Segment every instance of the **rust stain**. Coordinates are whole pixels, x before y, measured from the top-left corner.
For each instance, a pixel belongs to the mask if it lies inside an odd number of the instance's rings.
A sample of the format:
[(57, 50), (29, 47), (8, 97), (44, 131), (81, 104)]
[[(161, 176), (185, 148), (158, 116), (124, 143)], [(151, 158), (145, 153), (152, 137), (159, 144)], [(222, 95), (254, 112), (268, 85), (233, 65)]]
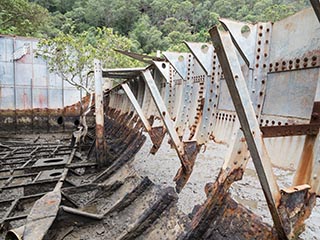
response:
[(312, 210), (315, 205), (316, 201), (316, 197), (315, 193), (311, 193), (309, 190), (310, 186), (306, 185), (299, 187), (300, 186), (294, 187), (295, 191), (289, 190), (288, 192), (284, 191), (281, 192), (281, 198), (280, 203), (278, 207), (278, 210), (282, 219), (283, 225), (287, 236), (291, 239), (295, 239), (304, 231), (305, 225), (304, 221), (310, 216)]
[(194, 164), (198, 153), (199, 153), (201, 146), (195, 141), (191, 142), (184, 142), (185, 153), (182, 157), (184, 158), (181, 161), (181, 166), (177, 172), (176, 177), (175, 175), (174, 180), (176, 183), (176, 191), (179, 193), (185, 185), (190, 177), (193, 170)]
[(40, 96), (39, 94), (39, 103), (41, 109), (42, 107), (47, 101), (46, 102), (46, 97), (41, 94)]
[(299, 164), (294, 181), (294, 185), (299, 185), (307, 183), (310, 184), (310, 180), (312, 172), (313, 163), (314, 155), (314, 145), (316, 140), (316, 136), (314, 135), (307, 135), (305, 141), (302, 154), (300, 160)]
[(277, 233), (267, 224), (262, 222), (260, 217), (256, 215), (246, 208), (232, 199), (227, 191), (233, 182), (242, 178), (243, 174), (243, 168), (238, 168), (228, 173), (227, 171), (221, 170), (216, 182), (207, 184), (205, 189), (207, 196), (205, 203), (199, 208), (192, 220), (191, 228), (189, 230), (181, 239), (185, 240), (198, 239), (221, 239), (228, 235), (238, 239), (277, 239)]
[(166, 131), (166, 129), (162, 126), (158, 126), (160, 127), (152, 127), (150, 131), (149, 130), (150, 137), (152, 141), (153, 145), (150, 151), (151, 154), (155, 154), (157, 152), (161, 145), (165, 135)]

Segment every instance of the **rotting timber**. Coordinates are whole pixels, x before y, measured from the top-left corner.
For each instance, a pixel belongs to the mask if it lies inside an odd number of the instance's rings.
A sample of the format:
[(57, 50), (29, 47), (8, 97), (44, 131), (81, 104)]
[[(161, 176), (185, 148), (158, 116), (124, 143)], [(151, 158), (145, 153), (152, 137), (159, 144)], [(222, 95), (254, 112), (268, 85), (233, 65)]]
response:
[[(117, 113), (108, 112), (110, 116), (105, 119), (105, 129), (107, 142), (111, 156), (113, 156), (112, 163), (108, 168), (97, 170), (97, 164), (86, 156), (94, 141), (88, 141), (86, 145), (81, 144), (81, 150), (70, 147), (70, 141), (66, 141), (57, 143), (51, 136), (36, 138), (15, 140), (12, 138), (5, 141), (6, 145), (1, 148), (2, 167), (1, 172), (1, 182), (6, 183), (1, 186), (1, 234), (4, 238), (5, 233), (9, 230), (8, 236), (20, 235), (27, 239), (40, 239), (39, 236), (45, 236), (44, 239), (134, 239), (139, 236), (149, 240), (156, 235), (175, 239), (183, 231), (183, 227), (187, 220), (178, 210), (175, 204), (178, 197), (173, 188), (162, 189), (154, 184), (147, 178), (141, 178), (127, 165), (132, 161), (135, 154), (143, 145), (145, 138), (141, 132), (141, 125), (129, 116), (122, 116)], [(50, 228), (43, 226), (35, 231), (27, 232), (23, 229), (28, 223), (35, 202), (55, 189), (56, 185), (60, 183), (60, 178), (64, 169), (69, 169), (68, 174), (61, 187), (61, 200), (55, 220)], [(54, 201), (51, 195), (47, 200), (37, 205), (37, 214), (47, 214)], [(67, 163), (68, 158), (73, 160)], [(135, 127), (130, 127), (131, 123)], [(37, 139), (37, 143), (32, 143)]]
[[(44, 239), (181, 239), (296, 239), (304, 228), (304, 222), (310, 215), (320, 193), (319, 106), (320, 46), (319, 1), (311, 1), (312, 7), (275, 23), (248, 24), (225, 19), (220, 20), (226, 31), (220, 31), (215, 27), (210, 30), (213, 44), (203, 43), (186, 43), (190, 53), (164, 53), (164, 58), (158, 58), (120, 51), (124, 54), (149, 64), (146, 68), (122, 69), (110, 69), (97, 72), (96, 78), (106, 77), (125, 80), (118, 85), (104, 92), (104, 104), (100, 106), (105, 111), (103, 127), (92, 124), (85, 143), (74, 148), (69, 146), (69, 141), (61, 142), (38, 139), (20, 141), (2, 138), (1, 145), (1, 203), (1, 229), (3, 236), (11, 229), (8, 234), (27, 235), (28, 221), (37, 221), (32, 216), (37, 200), (57, 190), (61, 189), (61, 202), (55, 210), (53, 224), (49, 218), (46, 227), (39, 228)], [(191, 220), (177, 209), (178, 193), (182, 190), (191, 175), (198, 154), (202, 147), (213, 142), (229, 144), (228, 152), (216, 180), (205, 185), (206, 201), (195, 208)], [(174, 179), (176, 183), (176, 191), (172, 188), (162, 189), (147, 178), (142, 178), (129, 166), (135, 155), (142, 147), (147, 135), (153, 144), (150, 152), (156, 155), (166, 134), (170, 136), (169, 144), (176, 152), (181, 164)], [(248, 163), (252, 158), (258, 178), (272, 217), (273, 225), (263, 222), (259, 216), (231, 197), (229, 190), (232, 184), (242, 179)], [(290, 187), (280, 189), (273, 166), (295, 170), (294, 179)], [(106, 166), (96, 163), (93, 159), (98, 136), (106, 138)], [(1, 120), (10, 126), (11, 116), (2, 115)], [(31, 110), (32, 127), (36, 127), (35, 112)], [(17, 110), (14, 110), (14, 124), (18, 125)], [(62, 113), (69, 115), (66, 107)], [(48, 207), (44, 203), (40, 211)]]

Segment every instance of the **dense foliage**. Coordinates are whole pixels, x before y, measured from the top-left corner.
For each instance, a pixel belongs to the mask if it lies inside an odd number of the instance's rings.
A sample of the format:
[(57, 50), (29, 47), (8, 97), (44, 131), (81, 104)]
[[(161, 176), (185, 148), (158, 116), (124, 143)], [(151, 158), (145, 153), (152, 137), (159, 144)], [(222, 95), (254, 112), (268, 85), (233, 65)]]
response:
[(118, 49), (129, 50), (133, 45), (131, 40), (114, 33), (112, 29), (108, 28), (98, 28), (83, 32), (81, 33), (67, 34), (60, 32), (55, 38), (49, 39), (43, 39), (38, 43), (37, 56), (44, 58), (47, 61), (50, 71), (59, 75), (61, 79), (68, 82), (75, 87), (84, 89), (87, 93), (91, 93), (93, 90), (92, 81), (92, 74), (88, 74), (93, 68), (94, 59), (96, 58), (101, 60), (104, 67), (112, 68), (121, 67), (133, 67), (138, 65), (139, 63), (129, 58), (116, 53), (113, 49)]
[(0, 0), (0, 34), (14, 34), (26, 36), (47, 37), (57, 36), (62, 33), (73, 35), (90, 31), (94, 28), (103, 27), (111, 28), (120, 35), (130, 39), (135, 44), (131, 45), (132, 50), (149, 53), (159, 50), (178, 50), (183, 48), (181, 44), (181, 40), (194, 41), (208, 41), (208, 29), (218, 22), (219, 17), (231, 18), (236, 20), (253, 22), (262, 21), (275, 21), (285, 17), (309, 5), (309, 0), (237, 0), (231, 1), (223, 0), (110, 0), (13, 0)]

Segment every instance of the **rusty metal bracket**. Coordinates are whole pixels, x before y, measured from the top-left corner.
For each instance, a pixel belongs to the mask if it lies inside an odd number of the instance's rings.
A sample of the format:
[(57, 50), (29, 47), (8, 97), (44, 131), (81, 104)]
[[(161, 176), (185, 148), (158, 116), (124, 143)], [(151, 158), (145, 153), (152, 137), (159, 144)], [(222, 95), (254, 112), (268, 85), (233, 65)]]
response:
[(311, 116), (310, 123), (308, 124), (287, 125), (275, 126), (263, 126), (260, 128), (263, 134), (263, 138), (274, 137), (294, 136), (305, 135), (317, 135), (319, 131), (320, 125), (320, 102), (314, 102), (313, 108)]
[(316, 201), (315, 197), (315, 193), (310, 193), (310, 187), (308, 184), (305, 184), (281, 190), (281, 200), (279, 205), (278, 210), (282, 217), (284, 225), (284, 228), (287, 234), (290, 239), (295, 239), (295, 237), (299, 235), (304, 229), (304, 220), (310, 216), (312, 210), (315, 205)]
[(158, 89), (155, 83), (151, 74), (150, 69), (142, 72), (145, 81), (151, 93), (153, 99), (159, 112), (162, 119), (166, 127), (168, 133), (170, 137), (178, 155), (182, 165), (178, 171), (174, 179), (176, 183), (176, 188), (177, 192), (180, 192), (188, 180), (191, 174), (194, 164), (196, 156), (200, 149), (196, 142), (188, 143), (188, 145), (194, 145), (191, 148), (187, 147), (190, 151), (186, 151), (186, 146), (180, 139), (176, 131), (175, 132), (174, 124), (169, 114), (165, 105)]
[(265, 126), (261, 127), (261, 130), (264, 138), (277, 137), (293, 136), (306, 135), (317, 135), (320, 127), (320, 124), (298, 124), (300, 125), (295, 125), (275, 126)]
[(277, 197), (279, 196), (279, 191), (273, 175), (271, 163), (262, 138), (255, 112), (251, 103), (250, 95), (247, 88), (233, 43), (229, 32), (223, 33), (220, 32), (216, 26), (209, 31), (214, 45), (217, 52), (220, 63), (226, 79), (229, 91), (236, 109), (237, 114), (253, 160), (259, 179), (261, 185), (279, 237), (282, 239), (287, 239), (287, 237), (283, 227), (281, 219), (276, 206)]

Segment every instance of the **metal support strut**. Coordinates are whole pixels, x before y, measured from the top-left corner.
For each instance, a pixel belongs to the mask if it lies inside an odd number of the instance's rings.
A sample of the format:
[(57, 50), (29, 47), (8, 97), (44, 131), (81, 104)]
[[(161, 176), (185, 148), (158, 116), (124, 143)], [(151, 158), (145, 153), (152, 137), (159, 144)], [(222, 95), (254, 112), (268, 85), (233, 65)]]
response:
[(255, 167), (258, 174), (259, 180), (261, 185), (279, 237), (281, 239), (288, 239), (285, 233), (281, 219), (276, 206), (276, 202), (279, 196), (279, 190), (274, 178), (269, 157), (264, 144), (254, 109), (252, 105), (249, 93), (241, 69), (231, 37), (229, 32), (223, 33), (220, 32), (216, 26), (209, 31), (218, 56), (228, 87), (229, 91), (239, 119), (241, 126), (243, 132)]
[(104, 135), (104, 114), (103, 105), (104, 107), (103, 100), (102, 78), (101, 62), (95, 58), (94, 62), (94, 66), (95, 86), (95, 103), (96, 125), (96, 160), (99, 166), (101, 167), (107, 165), (106, 152), (106, 143)]
[(151, 93), (152, 97), (154, 101), (171, 139), (181, 162), (181, 167), (178, 171), (174, 179), (176, 183), (176, 189), (179, 193), (188, 180), (191, 174), (193, 167), (196, 154), (199, 150), (199, 147), (190, 142), (190, 144), (186, 144), (181, 141), (174, 127), (174, 124), (165, 105), (158, 89), (149, 70), (143, 71), (143, 76), (148, 87)]

